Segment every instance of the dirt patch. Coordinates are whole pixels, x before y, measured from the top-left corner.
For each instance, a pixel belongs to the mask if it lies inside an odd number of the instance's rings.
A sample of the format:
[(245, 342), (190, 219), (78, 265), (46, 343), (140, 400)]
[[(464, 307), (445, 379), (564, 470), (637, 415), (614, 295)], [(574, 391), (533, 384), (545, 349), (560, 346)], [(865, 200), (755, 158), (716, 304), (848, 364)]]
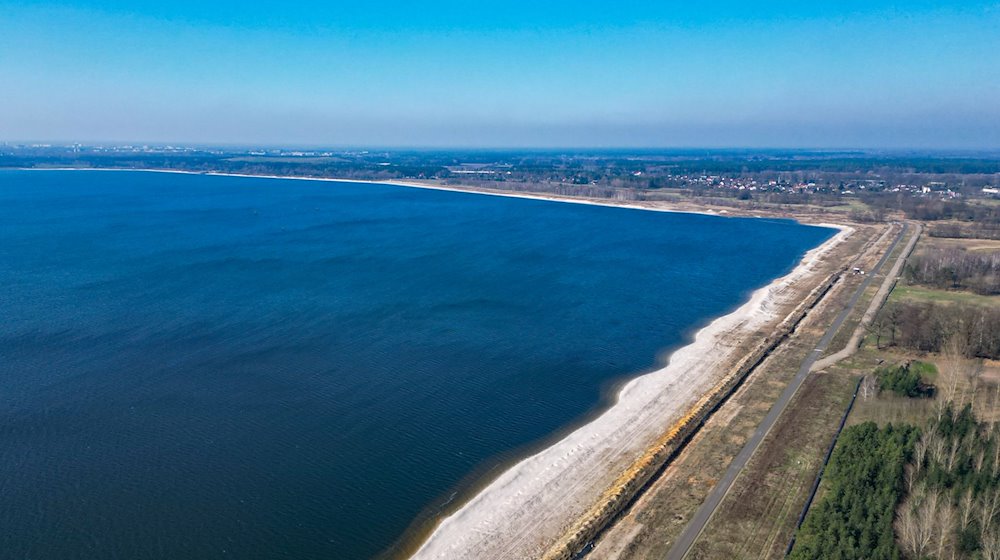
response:
[(1000, 384), (1000, 361), (994, 360), (984, 360), (980, 378), (987, 383)]

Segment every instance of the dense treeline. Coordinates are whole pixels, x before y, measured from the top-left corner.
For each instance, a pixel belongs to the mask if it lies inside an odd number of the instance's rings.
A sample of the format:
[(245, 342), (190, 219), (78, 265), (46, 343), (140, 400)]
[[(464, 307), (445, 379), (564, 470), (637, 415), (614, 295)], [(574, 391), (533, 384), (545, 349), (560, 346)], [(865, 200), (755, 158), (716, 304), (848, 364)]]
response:
[(937, 248), (924, 251), (910, 258), (904, 270), (905, 276), (909, 282), (947, 289), (966, 289), (982, 295), (1000, 294), (1000, 252), (972, 253), (960, 248), (941, 249)]
[(873, 421), (846, 428), (841, 435), (824, 477), (826, 489), (822, 499), (811, 508), (798, 534), (790, 559), (846, 559), (885, 560), (900, 558), (893, 531), (894, 512), (904, 493), (903, 481), (904, 467), (910, 458), (915, 444), (919, 437), (919, 430), (907, 425), (879, 428)]
[(1000, 223), (967, 223), (948, 222), (944, 223), (935, 224), (928, 228), (928, 233), (931, 237), (948, 238), (985, 239), (1000, 240)]
[(906, 466), (903, 479), (906, 498), (899, 508), (894, 526), (899, 546), (907, 559), (983, 558), (991, 560), (1000, 559), (1000, 442), (995, 423), (979, 423), (968, 404), (955, 415), (949, 405), (941, 410), (914, 446), (911, 462)]
[(954, 220), (965, 222), (974, 222), (993, 225), (1000, 224), (1000, 206), (977, 203), (972, 203), (962, 200), (948, 200), (939, 198), (891, 196), (883, 194), (865, 197), (865, 201), (871, 208), (882, 208), (888, 210), (901, 210), (910, 218), (927, 221)]
[(972, 305), (901, 301), (887, 304), (882, 310), (872, 326), (878, 345), (889, 344), (924, 352), (943, 352), (949, 344), (954, 345), (954, 350), (965, 357), (1000, 359), (1000, 309)]
[(798, 533), (791, 559), (895, 559), (918, 560), (971, 559), (1000, 560), (1000, 432), (996, 423), (978, 422), (969, 403), (956, 413), (950, 403), (940, 406), (924, 431), (905, 425), (879, 427), (871, 422), (847, 428), (841, 436), (824, 479), (828, 491), (811, 509)]
[(937, 222), (928, 228), (928, 234), (934, 237), (962, 238), (1000, 239), (1000, 206), (962, 200), (949, 200), (936, 197), (923, 197), (896, 195), (882, 193), (861, 197), (872, 212), (881, 211), (883, 215), (895, 211), (902, 211), (908, 218), (926, 221)]

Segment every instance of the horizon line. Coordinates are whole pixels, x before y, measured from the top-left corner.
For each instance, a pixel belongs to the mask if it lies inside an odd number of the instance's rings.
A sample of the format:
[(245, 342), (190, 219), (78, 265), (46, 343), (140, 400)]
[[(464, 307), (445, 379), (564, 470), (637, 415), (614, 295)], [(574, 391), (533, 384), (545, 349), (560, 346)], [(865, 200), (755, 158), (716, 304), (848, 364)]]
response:
[(98, 141), (63, 140), (0, 140), (0, 146), (65, 148), (78, 147), (94, 148), (115, 147), (175, 148), (198, 149), (234, 149), (358, 151), (413, 151), (434, 152), (460, 151), (585, 152), (667, 151), (748, 152), (772, 152), (777, 151), (835, 153), (845, 152), (874, 153), (924, 153), (953, 154), (986, 153), (1000, 156), (1000, 146), (968, 147), (924, 147), (904, 146), (882, 147), (860, 146), (790, 146), (704, 145), (638, 145), (592, 146), (486, 145), (429, 145), (411, 144), (387, 145), (292, 143), (258, 143), (132, 140)]

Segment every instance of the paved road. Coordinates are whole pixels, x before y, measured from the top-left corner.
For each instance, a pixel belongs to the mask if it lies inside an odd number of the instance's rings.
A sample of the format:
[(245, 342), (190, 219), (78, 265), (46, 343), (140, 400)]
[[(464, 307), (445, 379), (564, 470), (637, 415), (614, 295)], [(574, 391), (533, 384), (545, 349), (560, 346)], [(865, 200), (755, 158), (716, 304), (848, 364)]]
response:
[(725, 473), (708, 496), (667, 554), (667, 560), (683, 560), (740, 473), (802, 384), (808, 375), (813, 364), (825, 350), (838, 330), (851, 313), (861, 296), (873, 280), (900, 241), (906, 234), (908, 227), (905, 222), (899, 234), (853, 295), (848, 304), (840, 313), (829, 327), (814, 350), (810, 353), (796, 374), (743, 448), (732, 462)]

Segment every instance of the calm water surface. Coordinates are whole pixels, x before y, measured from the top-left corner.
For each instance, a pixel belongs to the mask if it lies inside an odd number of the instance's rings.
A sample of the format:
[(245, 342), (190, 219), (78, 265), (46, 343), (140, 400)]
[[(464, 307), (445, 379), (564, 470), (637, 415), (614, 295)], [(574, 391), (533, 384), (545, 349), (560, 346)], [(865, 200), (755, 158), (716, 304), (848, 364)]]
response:
[(0, 556), (6, 558), (120, 558), (363, 559), (387, 548), (423, 509), (445, 498), (465, 474), (499, 456), (580, 420), (600, 402), (601, 390), (621, 376), (649, 369), (663, 350), (683, 343), (697, 327), (739, 305), (752, 291), (791, 269), (805, 251), (829, 237), (833, 231), (784, 222), (636, 211), (370, 185), (130, 172), (0, 171)]

